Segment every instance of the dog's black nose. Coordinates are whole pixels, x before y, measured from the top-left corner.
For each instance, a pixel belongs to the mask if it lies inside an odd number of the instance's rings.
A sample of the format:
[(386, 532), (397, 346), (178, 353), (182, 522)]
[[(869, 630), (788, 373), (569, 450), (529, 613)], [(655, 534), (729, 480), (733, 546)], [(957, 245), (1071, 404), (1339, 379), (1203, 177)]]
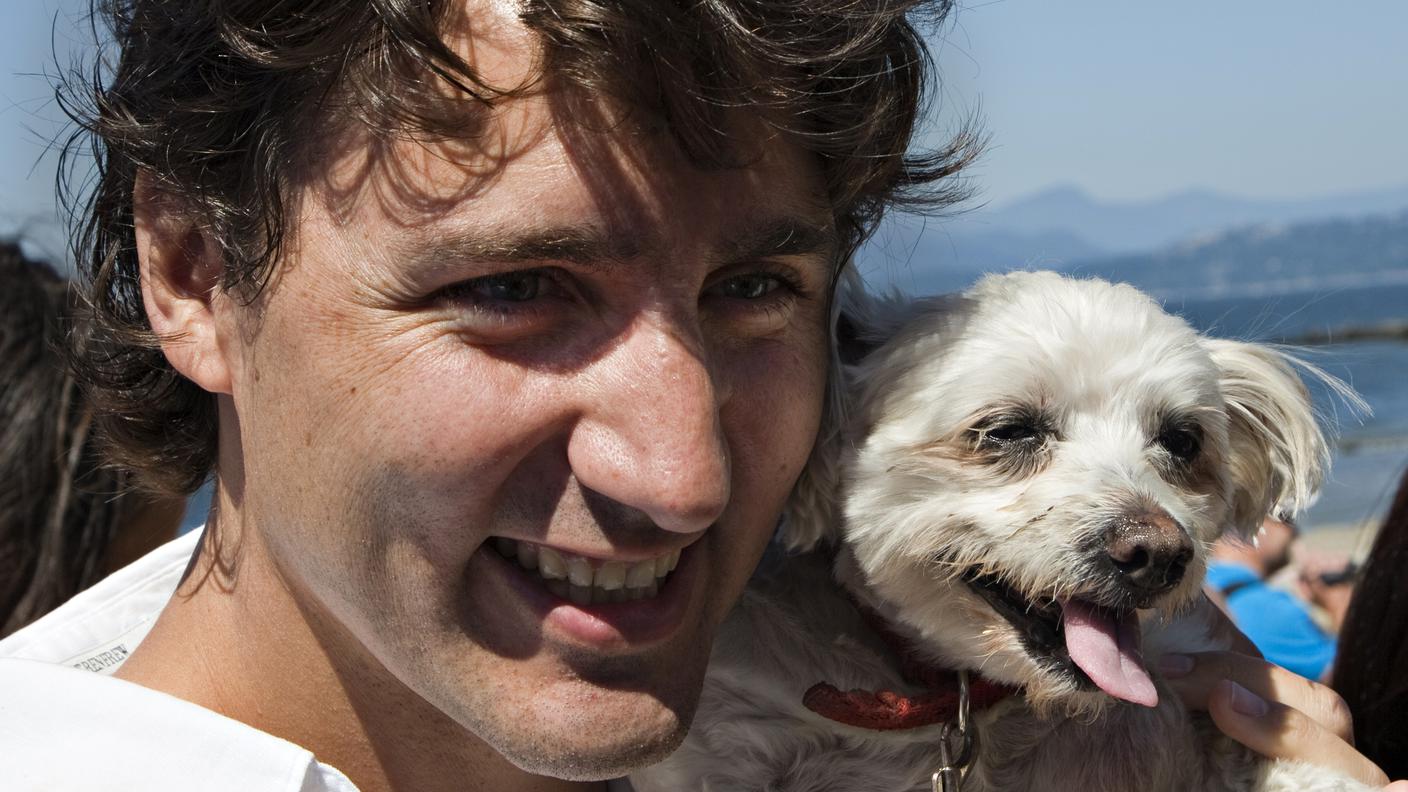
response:
[(1146, 595), (1155, 595), (1171, 589), (1181, 581), (1188, 563), (1193, 557), (1193, 542), (1177, 521), (1165, 512), (1160, 510), (1134, 513), (1116, 522), (1108, 532), (1106, 554), (1124, 583)]

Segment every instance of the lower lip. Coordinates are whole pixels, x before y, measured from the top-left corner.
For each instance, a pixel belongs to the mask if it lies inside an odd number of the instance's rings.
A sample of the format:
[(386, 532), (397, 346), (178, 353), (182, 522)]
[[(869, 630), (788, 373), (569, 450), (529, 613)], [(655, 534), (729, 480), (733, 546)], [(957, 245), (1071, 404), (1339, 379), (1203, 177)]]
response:
[(495, 575), (522, 600), (547, 629), (575, 642), (601, 648), (634, 648), (662, 641), (672, 635), (684, 620), (698, 574), (693, 546), (684, 549), (677, 567), (668, 577), (657, 595), (653, 598), (615, 603), (580, 605), (556, 596), (545, 588), (539, 577), (502, 556), (486, 542), (475, 555), (470, 564), (481, 566)]

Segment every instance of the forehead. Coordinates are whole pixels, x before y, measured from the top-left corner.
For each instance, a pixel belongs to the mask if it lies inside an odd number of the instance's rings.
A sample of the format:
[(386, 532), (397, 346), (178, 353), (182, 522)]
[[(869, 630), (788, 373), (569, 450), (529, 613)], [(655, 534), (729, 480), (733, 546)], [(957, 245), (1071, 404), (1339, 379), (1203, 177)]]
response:
[(447, 37), (489, 85), (511, 87), (534, 86), (522, 95), (496, 102), (491, 109), (471, 104), (466, 110), (478, 114), (464, 139), (444, 140), (381, 139), (366, 131), (347, 133), (306, 185), (315, 207), (343, 225), (388, 224), (409, 231), (459, 226), (502, 228), (532, 224), (592, 226), (611, 236), (677, 246), (695, 231), (716, 233), (736, 218), (767, 211), (809, 218), (811, 226), (832, 224), (819, 162), (787, 137), (772, 130), (764, 119), (741, 109), (730, 116), (728, 134), (739, 167), (701, 169), (692, 164), (657, 120), (534, 75), (541, 56), (535, 36), (504, 12), (503, 3), (468, 9), (474, 33), (469, 39), (461, 22)]
[(484, 134), (472, 140), (431, 142), (404, 140), (379, 143), (366, 136), (347, 144), (307, 190), (303, 221), (343, 233), (374, 229), (407, 239), (539, 226), (590, 228), (619, 242), (622, 250), (668, 251), (696, 245), (722, 246), (737, 225), (758, 217), (785, 217), (799, 227), (830, 230), (832, 221), (819, 168), (813, 157), (782, 137), (761, 132), (740, 140), (746, 163), (734, 168), (702, 169), (692, 164), (663, 133), (620, 122), (603, 131), (563, 117), (565, 103), (550, 94), (512, 100), (496, 113)]

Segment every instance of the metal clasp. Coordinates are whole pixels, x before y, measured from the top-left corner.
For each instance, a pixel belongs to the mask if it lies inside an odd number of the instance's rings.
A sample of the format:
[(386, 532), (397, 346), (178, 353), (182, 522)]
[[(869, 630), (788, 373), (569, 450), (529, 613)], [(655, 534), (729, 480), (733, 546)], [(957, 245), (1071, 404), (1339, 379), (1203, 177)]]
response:
[(969, 723), (970, 705), (969, 680), (967, 671), (962, 669), (958, 672), (959, 690), (959, 705), (956, 719), (944, 725), (939, 735), (939, 750), (941, 765), (931, 778), (933, 792), (960, 792), (962, 782), (972, 758), (975, 734)]

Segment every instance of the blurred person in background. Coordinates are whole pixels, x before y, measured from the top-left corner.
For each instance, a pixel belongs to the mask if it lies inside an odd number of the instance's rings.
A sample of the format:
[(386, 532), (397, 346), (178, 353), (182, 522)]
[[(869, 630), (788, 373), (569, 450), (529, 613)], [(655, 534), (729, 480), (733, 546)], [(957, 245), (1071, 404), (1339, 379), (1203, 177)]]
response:
[[(1343, 622), (1353, 589), (1352, 576), (1346, 574), (1347, 559), (1308, 555), (1301, 566), (1300, 588), (1305, 600), (1269, 583), (1271, 578), (1290, 564), (1298, 532), (1294, 523), (1268, 515), (1255, 541), (1250, 544), (1227, 536), (1214, 546), (1206, 584), (1211, 597), (1220, 604), (1268, 660), (1309, 679), (1326, 680), (1336, 653), (1336, 634)], [(1328, 630), (1316, 621), (1306, 601), (1322, 608), (1329, 619)]]
[(1352, 713), (1357, 747), (1392, 776), (1408, 777), (1408, 586), (1403, 575), (1408, 566), (1408, 470), (1404, 471), (1389, 511), (1365, 563), (1358, 589), (1348, 608), (1340, 640), (1340, 656), (1333, 674), (1333, 687), (1343, 696)]
[(28, 259), (14, 240), (0, 242), (0, 637), (18, 630), (95, 582), (174, 536), (183, 508), (182, 500), (127, 493), (127, 474), (103, 464), (80, 387), (65, 365), (63, 342), (78, 302), (68, 282), (45, 263)]

